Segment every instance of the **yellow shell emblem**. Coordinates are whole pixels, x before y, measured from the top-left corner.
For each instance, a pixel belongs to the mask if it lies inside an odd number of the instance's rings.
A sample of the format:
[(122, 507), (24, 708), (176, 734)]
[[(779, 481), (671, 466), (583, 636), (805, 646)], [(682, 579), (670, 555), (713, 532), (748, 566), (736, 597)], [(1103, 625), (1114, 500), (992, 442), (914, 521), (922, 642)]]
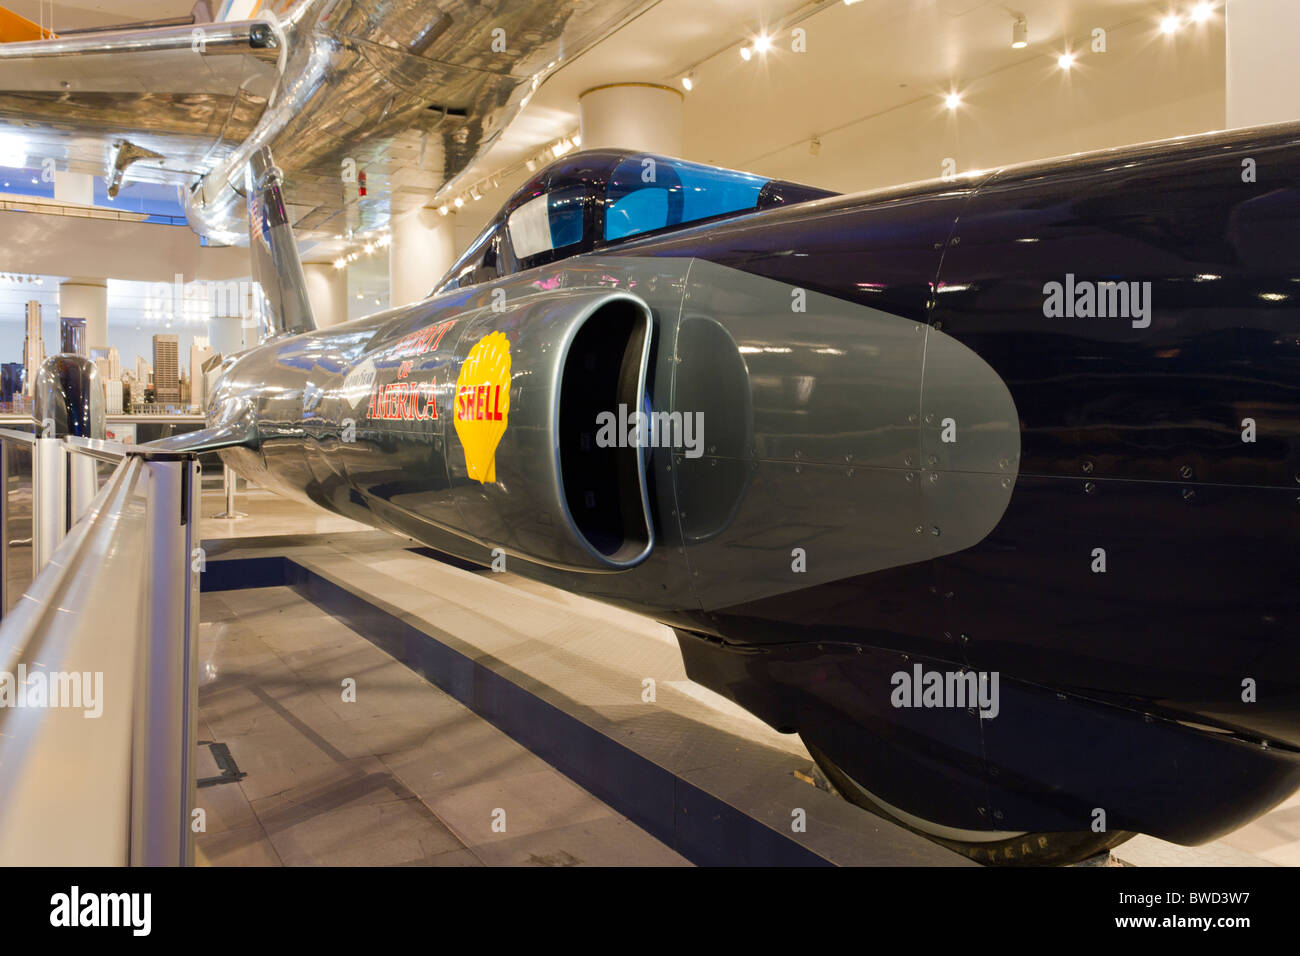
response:
[(511, 365), (509, 339), (497, 330), (484, 336), (470, 351), (461, 367), (457, 382), (454, 426), (465, 453), (469, 477), (484, 483), (495, 481), (495, 452), (508, 424)]

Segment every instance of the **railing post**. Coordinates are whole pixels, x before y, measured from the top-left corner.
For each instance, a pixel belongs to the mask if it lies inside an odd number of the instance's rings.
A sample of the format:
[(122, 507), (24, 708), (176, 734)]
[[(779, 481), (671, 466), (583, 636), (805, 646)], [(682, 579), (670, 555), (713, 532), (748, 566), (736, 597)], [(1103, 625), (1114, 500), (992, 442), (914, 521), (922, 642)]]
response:
[(69, 463), (71, 512), (67, 524), (71, 526), (81, 519), (89, 509), (97, 493), (97, 467), (95, 459), (69, 450)]
[(237, 475), (229, 466), (223, 464), (223, 483), (225, 498), (225, 510), (213, 517), (231, 519), (248, 516), (236, 510), (235, 503), (236, 485)]
[(33, 456), (33, 575), (38, 574), (48, 563), (66, 533), (66, 485), (65, 450), (61, 438), (36, 438)]
[(132, 788), (131, 839), (131, 866), (186, 866), (193, 862), (193, 836), (189, 817), (196, 800), (195, 751), (197, 747), (197, 656), (198, 560), (191, 554), (198, 545), (193, 490), (197, 482), (194, 459), (147, 462), (148, 480), (145, 551), (147, 567), (147, 598), (140, 663), (142, 668), (137, 696)]
[(10, 461), (9, 442), (0, 437), (0, 621), (6, 615), (9, 605), (10, 543), (11, 530), (9, 516), (9, 485)]

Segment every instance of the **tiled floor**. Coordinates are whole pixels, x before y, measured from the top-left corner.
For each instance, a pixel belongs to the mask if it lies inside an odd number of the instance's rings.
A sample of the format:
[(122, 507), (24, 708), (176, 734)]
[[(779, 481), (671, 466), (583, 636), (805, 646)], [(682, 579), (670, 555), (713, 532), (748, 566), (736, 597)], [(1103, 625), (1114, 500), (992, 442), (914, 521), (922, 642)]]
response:
[[(199, 844), (215, 862), (296, 862), (352, 861), (358, 853), (375, 852), (372, 862), (527, 863), (609, 862), (612, 854), (647, 852), (644, 862), (685, 862), (519, 746), (314, 607), (279, 589), (241, 593), (238, 617), (218, 595), (203, 597), (205, 658), (223, 669), (200, 695), (206, 732), (227, 743), (249, 779), (200, 792), (200, 803), (209, 810), (209, 833)], [(1115, 856), (1136, 866), (1300, 866), (1300, 796), (1299, 792), (1260, 819), (1206, 846), (1187, 849), (1142, 835), (1120, 846)], [(204, 538), (360, 531), (366, 526), (260, 492), (240, 497), (239, 508), (253, 516), (231, 522), (211, 518), (223, 504), (215, 495), (203, 495)], [(540, 638), (555, 623), (548, 614), (561, 608), (581, 614), (586, 601), (509, 574), (481, 586), (501, 589), (491, 603), (463, 594), (441, 610), (458, 618), (478, 614), (476, 631), (491, 627), (504, 606), (535, 593), (545, 603), (521, 618), (535, 623)], [(749, 715), (727, 712), (717, 698), (683, 678), (666, 685), (686, 698), (702, 693), (719, 721), (735, 726)], [(342, 704), (337, 684), (346, 676), (358, 677), (358, 703)], [(507, 833), (493, 833), (483, 814), (499, 806), (506, 811)], [(802, 751), (797, 737), (782, 737), (777, 745)], [(271, 605), (246, 605), (244, 595), (259, 595)], [(604, 624), (617, 613), (601, 608)], [(607, 691), (596, 682), (590, 689), (597, 696)]]
[[(686, 865), (686, 861), (458, 703), (287, 588), (240, 590), (237, 601), (206, 593), (201, 601), (200, 739), (226, 744), (244, 779), (199, 790), (208, 830), (198, 836), (198, 849), (211, 865)], [(217, 764), (206, 753), (200, 776), (217, 776)], [(355, 700), (345, 700), (345, 685), (355, 686)]]

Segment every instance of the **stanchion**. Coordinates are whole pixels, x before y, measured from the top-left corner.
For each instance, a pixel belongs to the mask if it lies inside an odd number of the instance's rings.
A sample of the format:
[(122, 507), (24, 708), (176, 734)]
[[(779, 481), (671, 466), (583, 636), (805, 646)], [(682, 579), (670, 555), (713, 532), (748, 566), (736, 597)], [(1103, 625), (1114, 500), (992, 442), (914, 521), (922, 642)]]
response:
[(233, 470), (228, 466), (223, 465), (223, 483), (225, 498), (225, 510), (219, 513), (213, 517), (232, 519), (248, 515), (235, 509), (235, 497), (237, 476)]
[(41, 437), (36, 440), (33, 458), (33, 504), (34, 524), (33, 551), (34, 573), (39, 573), (48, 563), (65, 536), (67, 528), (67, 485), (64, 455), (66, 454), (62, 439)]

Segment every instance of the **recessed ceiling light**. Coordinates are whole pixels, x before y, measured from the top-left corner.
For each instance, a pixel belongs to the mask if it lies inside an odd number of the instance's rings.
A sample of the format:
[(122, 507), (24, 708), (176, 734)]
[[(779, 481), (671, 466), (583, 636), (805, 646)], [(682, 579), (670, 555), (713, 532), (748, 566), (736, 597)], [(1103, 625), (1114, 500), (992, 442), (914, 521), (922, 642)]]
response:
[(1023, 48), (1027, 46), (1027, 21), (1022, 17), (1016, 20), (1013, 24), (1013, 34), (1012, 47), (1018, 49)]

